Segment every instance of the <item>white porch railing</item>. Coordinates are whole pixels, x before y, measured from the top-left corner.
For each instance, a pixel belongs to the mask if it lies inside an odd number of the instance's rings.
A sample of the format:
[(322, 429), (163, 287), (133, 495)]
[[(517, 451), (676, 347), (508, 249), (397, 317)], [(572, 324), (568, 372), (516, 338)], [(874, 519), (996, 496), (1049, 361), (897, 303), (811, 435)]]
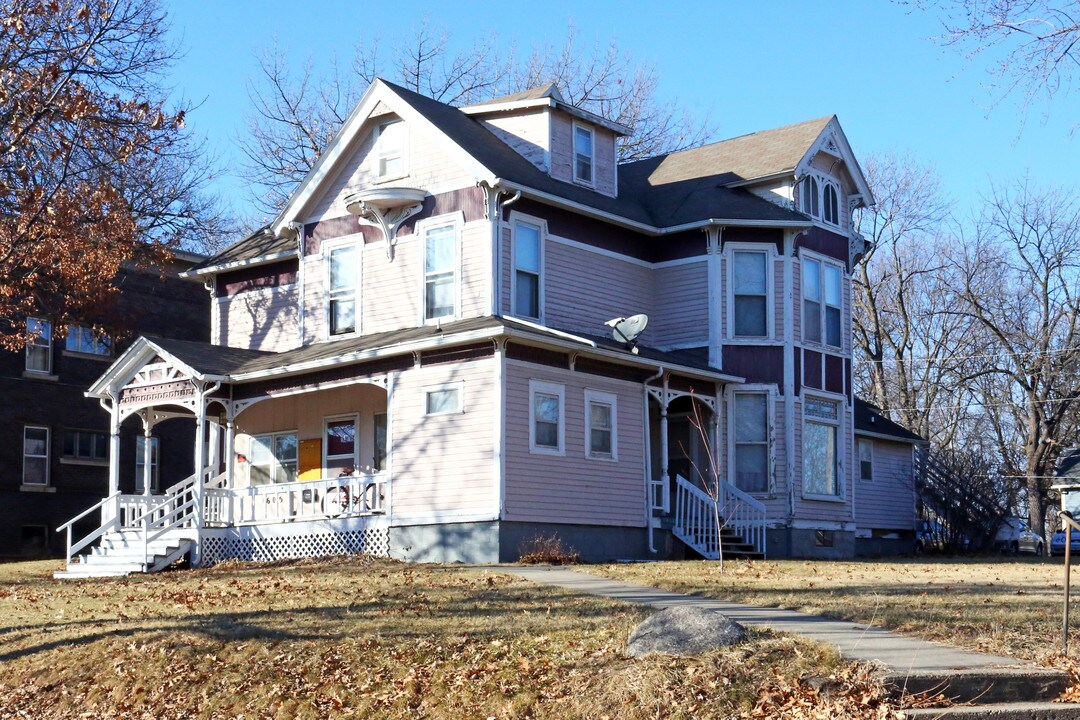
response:
[[(704, 557), (715, 559), (719, 558), (722, 540), (716, 517), (717, 503), (705, 490), (677, 475), (674, 532), (677, 537)], [(765, 532), (766, 518), (766, 508), (761, 502), (727, 482), (721, 481), (719, 487), (718, 507), (721, 525), (739, 535), (745, 543), (751, 544), (757, 553), (766, 554)]]
[(364, 516), (384, 513), (386, 475), (376, 474), (262, 485), (239, 489), (205, 488), (204, 523), (210, 527), (221, 527)]

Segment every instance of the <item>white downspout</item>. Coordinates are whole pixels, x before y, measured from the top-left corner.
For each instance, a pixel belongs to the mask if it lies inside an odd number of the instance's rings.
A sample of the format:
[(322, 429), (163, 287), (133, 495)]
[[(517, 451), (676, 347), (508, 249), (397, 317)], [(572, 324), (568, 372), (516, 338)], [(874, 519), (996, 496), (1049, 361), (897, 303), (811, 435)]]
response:
[(643, 381), (643, 413), (644, 443), (645, 461), (644, 465), (645, 497), (645, 515), (648, 539), (649, 552), (655, 555), (654, 528), (652, 510), (653, 501), (651, 496), (652, 490), (651, 434), (650, 429), (649, 396), (648, 384), (664, 376), (665, 368), (661, 365), (657, 373)]
[(304, 227), (302, 223), (296, 222), (291, 222), (287, 225), (295, 232), (297, 240), (298, 262), (297, 280), (298, 286), (298, 340), (297, 347), (302, 347), (305, 343), (305, 310), (306, 306), (305, 287), (305, 264)]
[(199, 391), (199, 403), (196, 408), (195, 465), (195, 477), (193, 487), (193, 494), (195, 502), (195, 512), (196, 530), (198, 538), (192, 551), (192, 565), (198, 567), (201, 557), (201, 532), (204, 526), (204, 479), (206, 463), (206, 402), (209, 395), (220, 388), (222, 382), (218, 381)]

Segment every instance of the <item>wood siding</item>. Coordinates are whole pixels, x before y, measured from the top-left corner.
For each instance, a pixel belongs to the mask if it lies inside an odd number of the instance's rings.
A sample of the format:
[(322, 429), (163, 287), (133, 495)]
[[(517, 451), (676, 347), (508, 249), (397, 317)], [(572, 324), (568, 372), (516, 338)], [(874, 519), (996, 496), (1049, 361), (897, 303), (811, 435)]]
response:
[(547, 158), (550, 145), (548, 111), (546, 107), (539, 109), (528, 109), (514, 114), (486, 117), (480, 122), (500, 139), (543, 171), (547, 171)]
[[(556, 110), (551, 112), (551, 143), (550, 150), (551, 166), (550, 173), (553, 178), (573, 184), (573, 127), (574, 119), (566, 113)], [(591, 125), (582, 121), (581, 123), (593, 129), (594, 135), (594, 143), (593, 188), (598, 192), (611, 196), (617, 195), (616, 180), (616, 149), (615, 136), (611, 131), (604, 128)]]
[(660, 347), (693, 343), (707, 346), (709, 339), (709, 311), (708, 264), (703, 256), (700, 262), (658, 268), (652, 272), (655, 287), (653, 309), (650, 326), (655, 343)]
[(233, 347), (269, 351), (283, 351), (299, 346), (299, 300), (297, 284), (263, 290), (245, 292), (229, 297), (215, 299), (215, 333), (221, 344)]
[(870, 440), (873, 444), (873, 481), (859, 480), (859, 469), (857, 465), (852, 469), (856, 484), (855, 517), (858, 528), (876, 530), (913, 530), (915, 521), (915, 498), (912, 448), (910, 444), (891, 442), (875, 438)]
[[(641, 385), (513, 361), (506, 361), (505, 520), (638, 527), (644, 526), (644, 485), (643, 402)], [(529, 380), (560, 384), (565, 387), (565, 455), (559, 456), (529, 453)], [(618, 462), (613, 462), (585, 458), (585, 414), (584, 393), (587, 388), (617, 395)]]

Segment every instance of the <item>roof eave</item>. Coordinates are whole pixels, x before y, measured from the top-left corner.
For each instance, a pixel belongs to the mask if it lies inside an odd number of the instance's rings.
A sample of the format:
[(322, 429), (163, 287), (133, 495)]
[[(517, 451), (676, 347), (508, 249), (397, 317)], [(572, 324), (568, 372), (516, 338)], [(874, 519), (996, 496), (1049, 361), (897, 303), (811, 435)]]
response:
[(178, 274), (181, 279), (199, 279), (205, 276), (242, 268), (263, 265), (298, 256), (297, 249), (288, 250), (247, 259), (234, 261), (183, 272)]

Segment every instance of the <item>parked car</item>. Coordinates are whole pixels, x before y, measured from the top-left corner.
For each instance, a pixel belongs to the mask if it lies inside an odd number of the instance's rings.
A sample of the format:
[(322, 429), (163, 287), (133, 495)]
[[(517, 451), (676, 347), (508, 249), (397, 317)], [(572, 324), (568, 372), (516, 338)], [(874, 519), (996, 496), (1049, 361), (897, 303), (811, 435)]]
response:
[[(1025, 519), (1013, 516), (1007, 516), (1003, 521), (995, 536), (994, 544), (997, 549), (1004, 552), (1018, 553), (1023, 552), (1042, 556), (1044, 548), (1044, 542), (1042, 537), (1031, 530), (1028, 523)], [(1062, 549), (1065, 543), (1062, 539)]]
[(938, 520), (919, 520), (916, 525), (916, 536), (914, 548), (915, 553), (919, 554), (927, 552), (938, 553), (949, 551), (966, 551), (970, 544), (970, 540), (964, 536), (953, 537), (948, 527), (944, 525)]
[[(1059, 530), (1052, 535), (1050, 548), (1051, 556), (1064, 555), (1065, 550), (1066, 538), (1065, 531)], [(1080, 553), (1080, 531), (1073, 530), (1071, 540), (1071, 553)]]

